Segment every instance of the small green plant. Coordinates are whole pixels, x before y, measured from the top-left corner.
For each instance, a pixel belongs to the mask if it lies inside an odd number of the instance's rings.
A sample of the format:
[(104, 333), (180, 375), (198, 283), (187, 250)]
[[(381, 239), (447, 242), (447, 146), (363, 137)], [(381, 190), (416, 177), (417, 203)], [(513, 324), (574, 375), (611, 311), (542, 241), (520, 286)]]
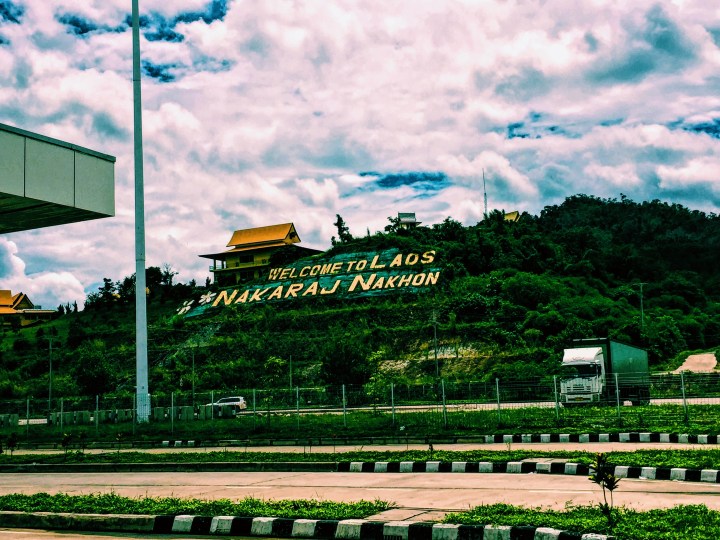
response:
[[(594, 472), (588, 479), (602, 487), (603, 502), (598, 504), (600, 510), (607, 520), (608, 526), (612, 530), (617, 521), (617, 517), (613, 507), (613, 491), (618, 487), (620, 480), (614, 475), (612, 466), (608, 465), (606, 453), (597, 453), (591, 467)], [(607, 492), (610, 494), (610, 502), (608, 502)]]
[(80, 453), (84, 454), (88, 442), (87, 439), (87, 433), (82, 431), (79, 435), (79, 441)]
[(8, 437), (6, 444), (7, 449), (10, 451), (10, 455), (12, 456), (14, 451), (17, 449), (18, 443), (18, 438), (17, 434), (13, 431)]
[(61, 441), (61, 445), (64, 451), (66, 457), (74, 438), (74, 435), (70, 433), (65, 433), (62, 438)]

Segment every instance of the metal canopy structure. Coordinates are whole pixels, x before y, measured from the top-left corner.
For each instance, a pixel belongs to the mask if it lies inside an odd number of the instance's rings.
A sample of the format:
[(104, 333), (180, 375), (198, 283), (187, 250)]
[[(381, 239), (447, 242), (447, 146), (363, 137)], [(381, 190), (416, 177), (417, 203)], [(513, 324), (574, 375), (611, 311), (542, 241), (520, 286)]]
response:
[(114, 192), (114, 171), (115, 157), (0, 123), (0, 234), (16, 232), (113, 216), (115, 211)]

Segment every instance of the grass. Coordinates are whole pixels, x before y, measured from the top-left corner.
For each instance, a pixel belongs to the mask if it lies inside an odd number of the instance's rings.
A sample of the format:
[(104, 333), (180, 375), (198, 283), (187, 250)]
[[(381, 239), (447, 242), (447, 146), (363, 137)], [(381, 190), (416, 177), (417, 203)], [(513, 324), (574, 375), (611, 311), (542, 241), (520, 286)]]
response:
[(391, 507), (389, 503), (380, 500), (349, 503), (309, 500), (286, 500), (270, 501), (248, 498), (235, 502), (228, 499), (208, 500), (190, 499), (170, 497), (142, 497), (134, 498), (124, 497), (111, 493), (103, 493), (87, 495), (78, 495), (37, 493), (32, 495), (13, 494), (0, 496), (0, 510), (4, 511), (111, 514), (182, 515), (269, 517), (278, 517), (298, 519), (361, 519), (381, 512)]
[(551, 408), (528, 408), (493, 410), (450, 410), (443, 416), (441, 407), (431, 412), (404, 412), (393, 415), (387, 411), (352, 411), (347, 414), (314, 414), (298, 415), (291, 413), (245, 413), (234, 419), (196, 421), (155, 422), (139, 425), (128, 423), (92, 425), (70, 425), (58, 426), (36, 425), (0, 429), (0, 438), (5, 438), (15, 431), (23, 443), (59, 443), (65, 433), (73, 434), (76, 441), (83, 437), (87, 442), (114, 443), (121, 441), (193, 440), (198, 441), (243, 440), (251, 441), (292, 439), (304, 441), (321, 439), (326, 442), (373, 437), (424, 440), (470, 438), (485, 434), (552, 433), (578, 434), (585, 433), (616, 433), (632, 431), (715, 435), (720, 433), (717, 419), (720, 414), (720, 405), (688, 405), (687, 410), (681, 405), (657, 405), (618, 408), (607, 406), (555, 410)]
[[(110, 493), (104, 494), (78, 495), (37, 493), (33, 495), (15, 494), (0, 496), (0, 511), (56, 512), (108, 514), (234, 516), (257, 517), (279, 517), (295, 519), (322, 519), (335, 520), (368, 518), (394, 506), (390, 503), (381, 500), (344, 503), (309, 500), (288, 500), (270, 501), (247, 498), (234, 502), (228, 499), (210, 500), (186, 499), (170, 497), (147, 497), (129, 498)], [(501, 504), (479, 506), (465, 512), (448, 514), (442, 519), (443, 523), (479, 525), (547, 527), (582, 534), (591, 533), (612, 534), (619, 540), (712, 540), (720, 538), (720, 512), (710, 510), (703, 505), (688, 505), (642, 512), (621, 507), (616, 509), (616, 523), (610, 531), (606, 518), (597, 506), (571, 506), (560, 512), (539, 508), (524, 508)]]
[[(582, 451), (546, 451), (532, 450), (481, 450), (461, 451), (439, 450), (372, 451), (292, 453), (228, 451), (150, 453), (134, 451), (110, 452), (98, 454), (72, 451), (67, 453), (41, 454), (0, 455), (0, 464), (22, 464), (35, 463), (50, 464), (73, 463), (206, 463), (229, 462), (329, 462), (349, 461), (380, 462), (418, 461), (433, 460), (437, 461), (502, 462), (547, 458), (564, 459), (576, 463), (591, 464), (597, 453)], [(631, 452), (606, 452), (609, 465), (651, 467), (671, 467), (695, 469), (720, 469), (720, 449), (689, 450), (639, 450)]]
[(448, 514), (442, 521), (447, 523), (509, 525), (531, 525), (535, 527), (547, 527), (581, 533), (613, 534), (620, 540), (715, 540), (720, 537), (720, 512), (711, 510), (703, 505), (688, 505), (671, 508), (641, 512), (621, 507), (615, 510), (618, 523), (609, 531), (606, 518), (597, 506), (570, 507), (563, 511), (544, 510), (540, 508), (528, 509), (503, 504), (481, 505), (467, 512)]

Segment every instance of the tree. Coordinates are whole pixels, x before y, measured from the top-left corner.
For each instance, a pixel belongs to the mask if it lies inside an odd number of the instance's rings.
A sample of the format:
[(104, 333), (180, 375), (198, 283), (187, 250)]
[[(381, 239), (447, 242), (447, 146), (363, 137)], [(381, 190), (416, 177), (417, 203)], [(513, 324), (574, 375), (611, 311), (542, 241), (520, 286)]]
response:
[(172, 269), (172, 266), (168, 263), (163, 263), (161, 271), (161, 283), (167, 287), (171, 288), (173, 284), (173, 278), (179, 273)]
[(384, 227), (385, 232), (393, 234), (398, 232), (400, 229), (400, 217), (388, 217), (389, 224)]
[(115, 283), (109, 278), (103, 278), (103, 285), (99, 289), (99, 299), (101, 304), (108, 305), (117, 300), (118, 297), (117, 292), (117, 287)]
[(58, 310), (59, 315), (64, 315), (66, 311), (65, 312), (65, 307), (61, 304), (59, 304), (57, 312)]
[(131, 276), (127, 276), (120, 282), (118, 282), (117, 290), (121, 300), (126, 303), (133, 303), (135, 296), (135, 275), (134, 272)]
[(337, 228), (338, 238), (337, 242), (334, 235), (331, 239), (331, 242), (333, 246), (339, 243), (343, 244), (349, 242), (353, 240), (353, 236), (350, 234), (348, 226), (345, 223), (342, 217), (338, 214), (336, 214), (336, 220), (334, 226)]
[(75, 367), (75, 377), (80, 391), (82, 395), (96, 395), (101, 394), (113, 389), (113, 375), (115, 371), (107, 357), (106, 344), (100, 338), (88, 341), (84, 341), (78, 348), (75, 354), (77, 359), (77, 363)]

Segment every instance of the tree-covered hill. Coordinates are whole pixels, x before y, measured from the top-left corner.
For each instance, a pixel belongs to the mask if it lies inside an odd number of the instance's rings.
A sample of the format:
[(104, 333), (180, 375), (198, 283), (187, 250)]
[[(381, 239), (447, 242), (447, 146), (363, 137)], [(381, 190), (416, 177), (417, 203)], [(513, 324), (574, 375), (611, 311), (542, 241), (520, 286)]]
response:
[[(720, 217), (657, 201), (637, 203), (623, 197), (618, 202), (578, 194), (535, 215), (522, 214), (518, 221), (508, 221), (498, 210), (476, 225), (466, 227), (450, 218), (433, 226), (406, 230), (393, 218), (384, 232), (354, 238), (338, 215), (338, 235), (327, 255), (395, 249), (405, 252), (434, 251), (443, 276), (437, 286), (426, 291), (357, 298), (318, 297), (263, 304), (234, 304), (200, 317), (177, 316), (177, 307), (191, 295), (207, 291), (206, 287), (173, 282), (172, 266), (148, 269), (150, 387), (156, 395), (190, 388), (194, 362), (196, 391), (320, 384), (362, 384), (380, 376), (400, 382), (434, 379), (437, 370), (446, 379), (477, 380), (514, 377), (527, 378), (555, 372), (559, 364), (559, 351), (573, 338), (607, 336), (648, 348), (654, 369), (665, 368), (680, 351), (717, 348), (720, 342)], [(47, 395), (49, 359), (52, 350), (55, 396), (134, 393), (134, 277), (117, 281), (105, 277), (103, 288), (89, 297), (83, 310), (60, 309), (56, 321), (24, 329), (4, 329), (0, 351), (0, 399)]]

